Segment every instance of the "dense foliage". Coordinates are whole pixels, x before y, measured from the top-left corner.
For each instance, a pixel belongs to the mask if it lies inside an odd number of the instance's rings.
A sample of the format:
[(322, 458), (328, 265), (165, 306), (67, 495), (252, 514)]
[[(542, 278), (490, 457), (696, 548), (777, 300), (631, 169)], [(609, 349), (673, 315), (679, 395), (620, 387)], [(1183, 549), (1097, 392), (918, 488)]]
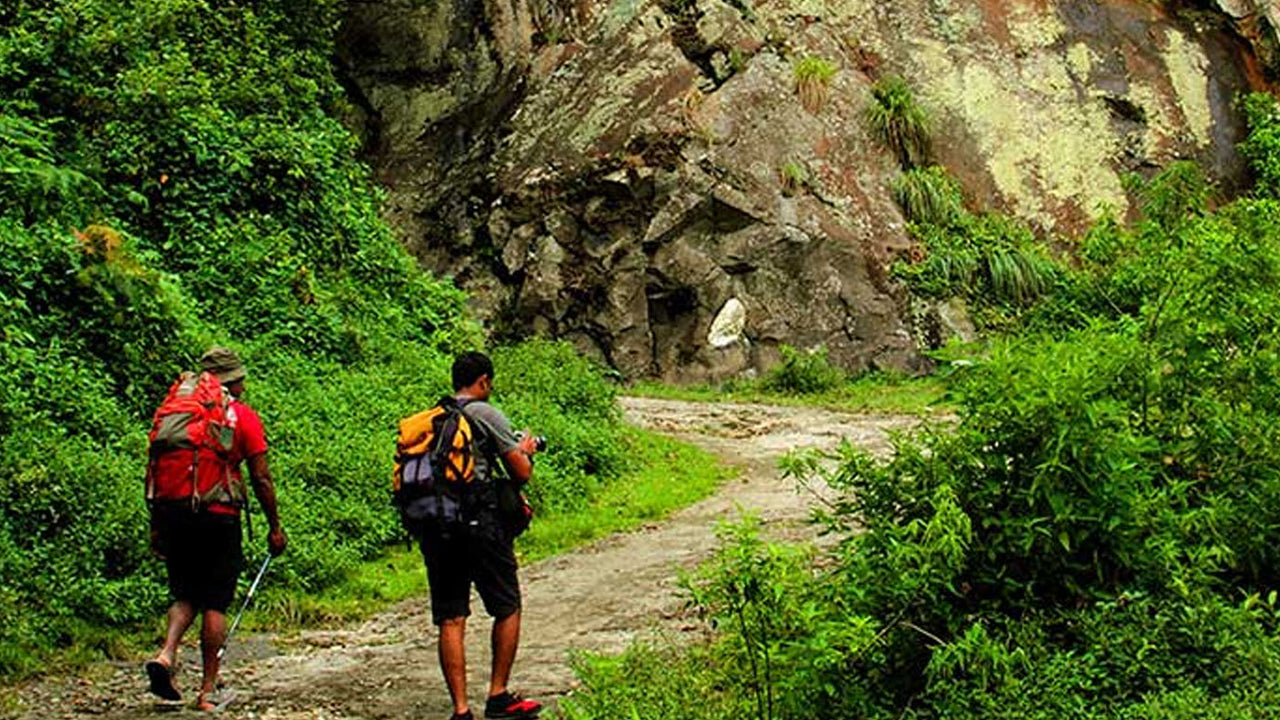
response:
[(1023, 333), (995, 341), (988, 357), (964, 375), (954, 390), (960, 421), (896, 440), (896, 456), (883, 462), (847, 446), (833, 458), (795, 457), (789, 470), (806, 481), (821, 479), (844, 491), (822, 518), (842, 538), (830, 561), (820, 564), (759, 540), (750, 525), (728, 530), (722, 554), (689, 583), (691, 601), (721, 632), (689, 652), (638, 646), (619, 658), (589, 660), (581, 669), (588, 688), (570, 704), (570, 717), (723, 718), (733, 717), (926, 718), (1257, 718), (1280, 713), (1280, 314), (1280, 211), (1271, 174), (1280, 158), (1280, 120), (1273, 99), (1257, 96), (1247, 101), (1253, 130), (1245, 150), (1260, 179), (1257, 193), (1210, 213), (1208, 186), (1191, 165), (1175, 165), (1141, 187), (1145, 218), (1130, 227), (1104, 220), (1078, 250), (1080, 267), (1064, 276), (1029, 314)]
[[(401, 535), (388, 499), (393, 420), (431, 403), (447, 389), (449, 355), (481, 341), (464, 317), (461, 293), (421, 272), (378, 217), (379, 196), (349, 134), (335, 118), (344, 107), (331, 67), (331, 37), (342, 2), (277, 0), (236, 4), (181, 0), (15, 0), (0, 9), (0, 385), (0, 661), (0, 676), (36, 668), (41, 649), (74, 645), (109, 648), (119, 629), (154, 616), (165, 600), (158, 564), (148, 555), (142, 481), (147, 419), (170, 381), (214, 341), (239, 349), (249, 368), (246, 399), (265, 419), (290, 549), (272, 581), (308, 591), (339, 581), (351, 566)], [(533, 493), (544, 513), (581, 503), (583, 493), (621, 469), (611, 391), (586, 363), (565, 347), (537, 344), (497, 352), (499, 406), (553, 439)]]

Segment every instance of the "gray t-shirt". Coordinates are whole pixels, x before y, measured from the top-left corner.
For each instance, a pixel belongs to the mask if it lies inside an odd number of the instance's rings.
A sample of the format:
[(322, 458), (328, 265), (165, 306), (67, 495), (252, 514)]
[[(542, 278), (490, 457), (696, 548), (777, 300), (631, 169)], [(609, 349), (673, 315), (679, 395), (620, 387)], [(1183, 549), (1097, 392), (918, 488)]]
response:
[[(475, 400), (468, 401), (460, 399), (463, 404), (463, 412), (476, 430), (476, 477), (485, 480), (492, 480), (497, 472), (505, 474), (505, 469), (502, 465), (501, 456), (517, 447), (519, 442), (506, 416), (499, 410), (487, 402)], [(492, 462), (498, 467), (491, 467)]]

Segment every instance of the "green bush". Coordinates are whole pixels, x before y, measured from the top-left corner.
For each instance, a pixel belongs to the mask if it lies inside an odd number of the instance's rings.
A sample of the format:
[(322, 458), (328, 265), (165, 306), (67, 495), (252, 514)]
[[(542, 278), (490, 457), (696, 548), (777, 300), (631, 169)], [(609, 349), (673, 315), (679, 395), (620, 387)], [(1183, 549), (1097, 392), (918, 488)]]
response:
[(924, 250), (924, 257), (916, 262), (898, 262), (894, 268), (895, 274), (906, 281), (917, 294), (933, 297), (944, 297), (963, 294), (980, 306), (992, 306), (1014, 310), (1024, 308), (1047, 294), (1058, 284), (1062, 270), (1026, 227), (1004, 216), (993, 214), (976, 216), (961, 212), (953, 215), (949, 224), (916, 223), (910, 229)]
[[(952, 391), (962, 406), (960, 427), (900, 443), (896, 457), (884, 465), (850, 452), (833, 475), (802, 463), (797, 472), (821, 475), (850, 493), (830, 519), (839, 527), (863, 527), (866, 534), (848, 539), (841, 584), (860, 589), (847, 600), (851, 607), (881, 619), (901, 615), (923, 631), (887, 635), (889, 667), (926, 667), (895, 692), (897, 707), (919, 692), (933, 716), (1053, 717), (1084, 707), (1095, 717), (1137, 716), (1203, 688), (1217, 708), (1275, 707), (1276, 698), (1252, 693), (1280, 658), (1273, 621), (1234, 604), (1243, 596), (1263, 594), (1277, 585), (1280, 502), (1277, 420), (1280, 302), (1272, 289), (1280, 278), (1280, 235), (1271, 201), (1244, 201), (1213, 216), (1185, 215), (1176, 227), (1155, 218), (1131, 232), (1111, 228), (1112, 260), (1089, 280), (1099, 291), (1123, 300), (1072, 332), (1007, 341)], [(919, 641), (928, 635), (940, 639), (934, 648)]]
[(24, 220), (30, 221), (50, 215), (82, 209), (86, 197), (93, 198), (102, 191), (99, 186), (82, 173), (58, 163), (50, 146), (52, 133), (36, 121), (13, 114), (0, 103), (0, 199), (13, 215), (16, 208)]
[(790, 394), (814, 394), (833, 389), (845, 381), (846, 377), (840, 369), (831, 365), (826, 347), (822, 346), (806, 351), (799, 350), (788, 345), (780, 346), (782, 362), (770, 370), (764, 381), (764, 386), (768, 390)]
[(1264, 93), (1253, 93), (1243, 99), (1241, 105), (1250, 129), (1249, 137), (1240, 145), (1241, 153), (1248, 161), (1255, 175), (1255, 190), (1258, 195), (1273, 198), (1280, 197), (1280, 109), (1274, 96)]
[(685, 718), (811, 718), (818, 707), (822, 717), (854, 717), (855, 708), (867, 709), (867, 697), (855, 687), (832, 681), (852, 657), (875, 649), (879, 625), (867, 616), (852, 616), (831, 605), (830, 586), (812, 568), (813, 556), (809, 549), (761, 541), (759, 520), (750, 517), (739, 524), (725, 524), (716, 531), (722, 544), (717, 554), (698, 571), (682, 578), (681, 586), (697, 616), (719, 631), (716, 638), (679, 653), (667, 648), (638, 645), (617, 658), (587, 657), (575, 663), (585, 687), (563, 703), (567, 718), (639, 717), (678, 720)]
[(1140, 200), (1140, 208), (1144, 218), (1163, 232), (1175, 232), (1181, 224), (1189, 220), (1206, 214), (1213, 190), (1200, 168), (1191, 161), (1177, 161), (1152, 178), (1149, 182), (1130, 182)]
[(538, 457), (537, 482), (527, 486), (530, 499), (540, 512), (553, 513), (583, 507), (592, 495), (595, 484), (618, 476), (625, 466), (619, 434), (621, 418), (616, 402), (616, 390), (604, 378), (599, 368), (580, 355), (568, 344), (534, 340), (518, 346), (497, 349), (494, 357), (498, 388), (496, 399), (509, 414), (515, 426), (546, 437), (548, 442), (547, 453)]

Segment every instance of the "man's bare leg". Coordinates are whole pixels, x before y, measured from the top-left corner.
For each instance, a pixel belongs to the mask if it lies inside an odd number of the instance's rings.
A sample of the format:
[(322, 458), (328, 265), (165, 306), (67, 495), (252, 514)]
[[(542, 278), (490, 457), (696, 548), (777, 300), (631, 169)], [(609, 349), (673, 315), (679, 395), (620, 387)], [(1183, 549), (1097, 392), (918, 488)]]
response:
[(203, 664), (203, 681), (198, 704), (202, 705), (206, 703), (206, 699), (216, 688), (220, 663), (218, 653), (226, 637), (226, 618), (223, 612), (211, 610), (207, 610), (203, 613), (201, 633), (201, 645)]
[(166, 639), (155, 660), (172, 669), (176, 663), (178, 651), (183, 637), (194, 620), (196, 613), (191, 603), (184, 601), (178, 601), (172, 604), (168, 612), (168, 621)]
[(488, 697), (493, 697), (506, 691), (519, 642), (521, 612), (517, 610), (512, 614), (494, 622), (491, 636), (492, 666)]
[(454, 707), (454, 713), (459, 716), (469, 711), (466, 688), (465, 617), (445, 619), (440, 625), (438, 648), (439, 661)]

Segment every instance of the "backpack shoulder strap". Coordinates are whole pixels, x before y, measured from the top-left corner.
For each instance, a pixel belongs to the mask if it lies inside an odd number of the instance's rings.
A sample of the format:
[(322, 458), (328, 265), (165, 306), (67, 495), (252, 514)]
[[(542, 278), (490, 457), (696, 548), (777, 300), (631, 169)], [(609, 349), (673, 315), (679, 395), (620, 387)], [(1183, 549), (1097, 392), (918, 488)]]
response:
[(474, 401), (467, 400), (460, 403), (460, 409), (467, 418), (474, 435), (473, 442), (476, 448), (476, 454), (484, 457), (489, 475), (486, 479), (495, 481), (504, 479), (507, 473), (505, 466), (502, 461), (495, 440), (492, 435), (488, 424), (464, 409)]

